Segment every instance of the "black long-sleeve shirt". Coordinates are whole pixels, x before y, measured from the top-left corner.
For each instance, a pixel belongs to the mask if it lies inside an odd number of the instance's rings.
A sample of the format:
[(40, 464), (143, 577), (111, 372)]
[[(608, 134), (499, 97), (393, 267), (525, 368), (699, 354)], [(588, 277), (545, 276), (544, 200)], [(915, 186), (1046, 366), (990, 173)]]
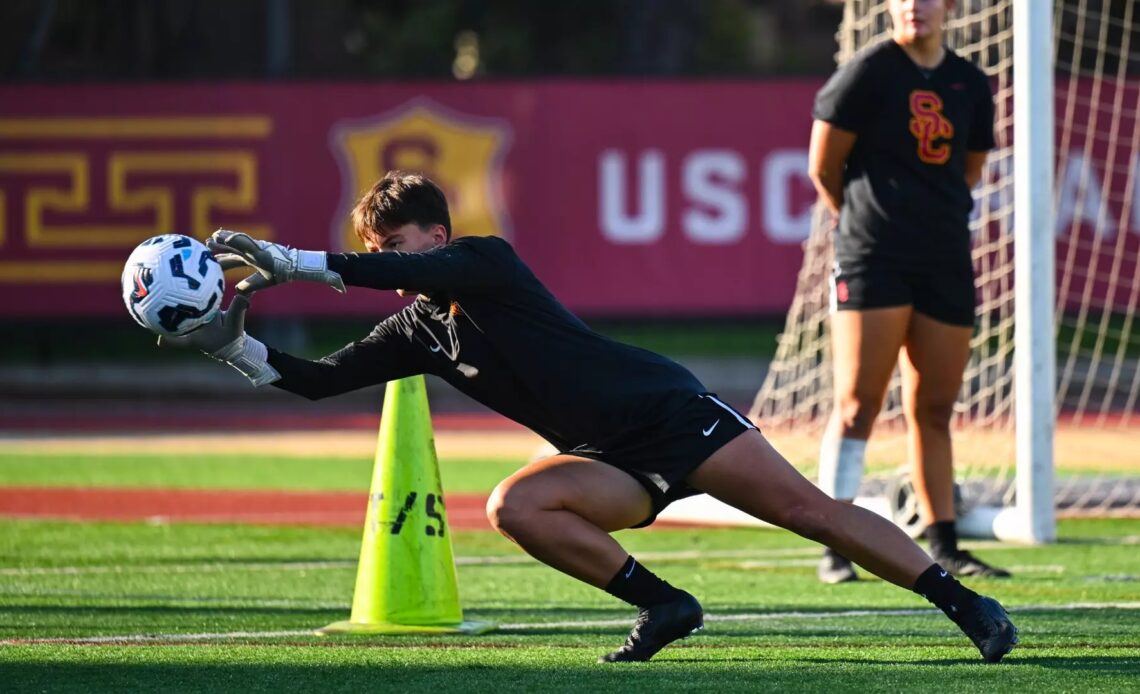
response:
[(423, 253), (329, 254), (329, 269), (340, 274), (346, 285), (392, 290), (397, 288), (422, 293), (411, 305), (378, 324), (369, 336), (315, 362), (270, 349), (268, 362), (283, 376), (273, 385), (315, 400), (414, 374), (434, 373), (475, 400), (535, 431), (563, 451), (584, 447), (603, 450), (625, 436), (672, 414), (683, 402), (706, 389), (685, 367), (649, 351), (623, 344), (592, 331), (553, 297), (506, 242), (494, 237), (466, 237)]

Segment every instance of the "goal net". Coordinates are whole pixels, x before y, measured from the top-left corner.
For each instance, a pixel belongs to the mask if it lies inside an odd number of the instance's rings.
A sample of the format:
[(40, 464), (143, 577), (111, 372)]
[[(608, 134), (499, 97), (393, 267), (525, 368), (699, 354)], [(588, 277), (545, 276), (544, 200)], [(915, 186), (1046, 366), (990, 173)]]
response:
[[(1056, 278), (1036, 277), (1033, 284), (1055, 281), (1056, 373), (1055, 503), (1058, 513), (1136, 513), (1140, 508), (1140, 418), (1135, 414), (1140, 390), (1140, 334), (1135, 325), (1140, 288), (1140, 122), (1140, 30), (1137, 3), (1108, 0), (1057, 0), (1054, 5), (1055, 185)], [(1013, 121), (1034, 115), (1013, 112), (1013, 33), (1011, 0), (960, 0), (948, 23), (947, 44), (991, 76), (996, 96), (996, 149), (991, 153), (982, 183), (976, 188), (973, 227), (978, 310), (972, 355), (955, 412), (955, 462), (964, 508), (1014, 504), (1014, 346)], [(828, 321), (831, 238), (821, 224), (814, 224), (792, 304), (773, 364), (750, 412), (772, 440), (805, 474), (814, 479), (820, 436), (832, 406)], [(869, 445), (863, 495), (892, 494), (897, 522), (917, 522), (917, 510), (905, 500), (906, 443), (897, 370)], [(838, 35), (840, 62), (891, 34), (886, 0), (848, 0)]]

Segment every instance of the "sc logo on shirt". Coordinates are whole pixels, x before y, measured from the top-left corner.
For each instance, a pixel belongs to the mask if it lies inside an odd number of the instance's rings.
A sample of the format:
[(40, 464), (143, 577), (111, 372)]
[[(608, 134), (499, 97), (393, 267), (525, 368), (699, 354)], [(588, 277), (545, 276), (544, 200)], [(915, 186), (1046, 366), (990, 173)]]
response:
[(943, 101), (937, 93), (929, 90), (913, 90), (909, 97), (909, 106), (913, 117), (909, 122), (909, 130), (917, 140), (917, 155), (922, 162), (933, 164), (944, 164), (950, 159), (951, 147), (946, 143), (936, 144), (935, 140), (952, 138), (954, 133), (953, 125), (943, 114)]

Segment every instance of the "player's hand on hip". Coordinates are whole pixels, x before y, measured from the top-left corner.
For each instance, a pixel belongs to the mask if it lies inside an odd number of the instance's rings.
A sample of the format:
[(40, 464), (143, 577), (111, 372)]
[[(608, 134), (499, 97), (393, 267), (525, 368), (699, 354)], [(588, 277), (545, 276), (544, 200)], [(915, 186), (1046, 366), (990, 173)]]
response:
[(176, 337), (160, 336), (157, 341), (160, 347), (168, 346), (198, 349), (215, 359), (229, 364), (246, 376), (257, 387), (280, 379), (279, 373), (267, 363), (268, 351), (264, 344), (245, 333), (244, 324), (250, 301), (247, 295), (237, 294), (225, 310), (219, 312), (213, 320), (201, 327), (185, 335)]
[(326, 253), (322, 251), (303, 251), (274, 243), (255, 239), (241, 232), (219, 229), (207, 240), (207, 244), (223, 267), (235, 259), (256, 270), (256, 274), (246, 278), (237, 284), (237, 290), (243, 294), (250, 294), (261, 289), (295, 280), (314, 281), (330, 285), (339, 292), (345, 292), (345, 286), (339, 274), (328, 270)]

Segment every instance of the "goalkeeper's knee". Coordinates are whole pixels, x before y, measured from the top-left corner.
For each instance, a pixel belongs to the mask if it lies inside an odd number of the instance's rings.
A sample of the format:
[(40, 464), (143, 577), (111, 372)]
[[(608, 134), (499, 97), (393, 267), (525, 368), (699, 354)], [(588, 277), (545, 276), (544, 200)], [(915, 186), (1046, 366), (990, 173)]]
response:
[(854, 499), (857, 495), (863, 474), (867, 441), (848, 437), (840, 438), (825, 436), (821, 446), (819, 462), (819, 485), (822, 490), (833, 498), (843, 500)]

